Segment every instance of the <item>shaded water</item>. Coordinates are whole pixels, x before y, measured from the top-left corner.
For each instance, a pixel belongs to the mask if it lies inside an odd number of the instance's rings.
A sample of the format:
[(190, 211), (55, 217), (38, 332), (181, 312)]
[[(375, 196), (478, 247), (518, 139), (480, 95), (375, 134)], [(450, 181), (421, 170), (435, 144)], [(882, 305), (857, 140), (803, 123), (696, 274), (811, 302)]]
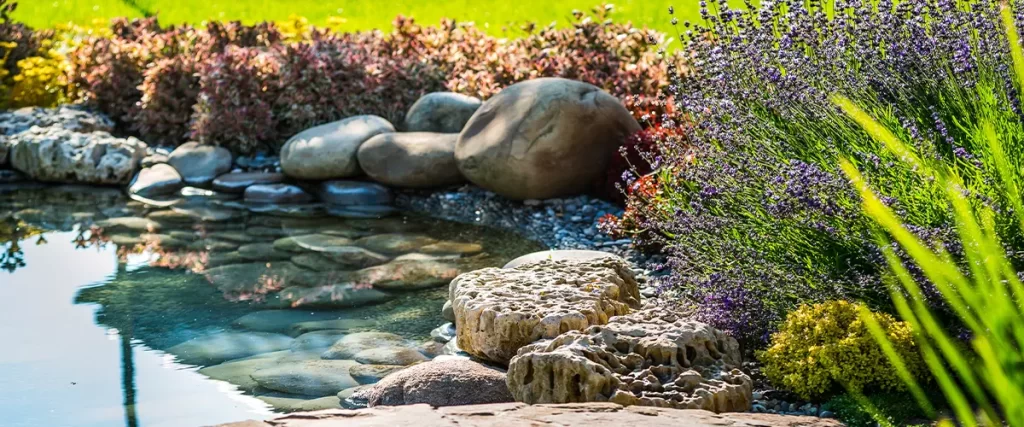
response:
[[(364, 375), (337, 385), (337, 370), (292, 373), (289, 369), (320, 356), (337, 339), (371, 331), (394, 333), (402, 339), (397, 347), (413, 349), (428, 358), (441, 351), (441, 344), (430, 340), (430, 331), (441, 324), (447, 281), (459, 272), (498, 264), (541, 248), (510, 233), (402, 215), (380, 220), (334, 218), (313, 211), (260, 207), (257, 214), (220, 195), (198, 195), (172, 207), (159, 208), (128, 200), (118, 190), (41, 186), (27, 188), (0, 187), (0, 389), (0, 412), (3, 426), (193, 426), (269, 416), (276, 412), (337, 405), (336, 391), (376, 381)], [(252, 372), (282, 370), (291, 381), (253, 381)]]

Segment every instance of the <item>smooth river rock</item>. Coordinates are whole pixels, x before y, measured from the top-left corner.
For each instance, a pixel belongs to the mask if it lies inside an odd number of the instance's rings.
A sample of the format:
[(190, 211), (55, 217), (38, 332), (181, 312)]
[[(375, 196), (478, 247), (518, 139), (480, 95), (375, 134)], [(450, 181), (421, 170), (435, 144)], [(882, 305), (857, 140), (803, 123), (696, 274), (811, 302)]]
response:
[(136, 194), (145, 197), (149, 197), (173, 194), (177, 192), (183, 186), (183, 182), (182, 178), (176, 169), (166, 164), (158, 164), (151, 167), (141, 170), (132, 181), (129, 186), (129, 193)]
[(240, 173), (231, 173), (222, 175), (213, 180), (212, 185), (215, 190), (227, 193), (243, 193), (245, 189), (253, 185), (262, 184), (275, 184), (284, 182), (285, 177), (282, 173), (259, 172), (244, 172)]
[(244, 198), (245, 202), (250, 203), (280, 204), (302, 204), (314, 201), (313, 196), (296, 186), (288, 184), (282, 184), (258, 184), (247, 187), (244, 191)]
[(350, 360), (304, 360), (297, 362), (256, 371), (252, 374), (252, 378), (262, 387), (282, 392), (310, 396), (321, 396), (334, 395), (343, 390), (360, 385), (349, 373), (349, 369), (358, 363)]
[(393, 194), (388, 188), (373, 182), (338, 180), (322, 182), (318, 187), (317, 196), (325, 203), (340, 206), (371, 206), (390, 205), (393, 201)]
[(396, 131), (394, 126), (385, 119), (377, 116), (364, 115), (357, 116), (307, 129), (292, 137), (285, 143), (280, 152), (281, 169), (288, 176), (300, 179), (320, 180), (358, 176), (361, 172), (356, 156), (359, 146), (375, 135)]
[(428, 360), (423, 354), (416, 350), (408, 347), (396, 346), (386, 346), (366, 349), (354, 354), (353, 359), (360, 363), (367, 364), (394, 365), (405, 366)]
[(325, 359), (351, 359), (358, 353), (365, 350), (383, 347), (398, 346), (404, 346), (407, 342), (402, 337), (391, 333), (383, 332), (358, 332), (347, 335), (343, 338), (332, 345), (328, 350), (323, 353), (321, 357)]
[(588, 191), (597, 178), (605, 173), (608, 162), (627, 137), (642, 129), (620, 100), (587, 83), (559, 78), (539, 78), (518, 83), (506, 88), (485, 102), (473, 116), (462, 132), (456, 145), (455, 156), (459, 169), (468, 180), (481, 187), (512, 199), (545, 199), (579, 194)]
[(376, 181), (392, 187), (419, 188), (427, 188), (451, 185), (465, 182), (456, 164), (454, 152), (458, 134), (454, 133), (447, 134), (420, 132), (413, 133), (391, 133), (378, 135), (365, 142), (358, 151), (358, 159), (363, 170), (368, 176)]
[(451, 92), (437, 92), (424, 95), (416, 101), (406, 114), (404, 124), (404, 130), (408, 132), (422, 132), (459, 133), (477, 110), (482, 104), (481, 99)]
[(506, 384), (506, 376), (504, 372), (467, 360), (446, 360), (421, 363), (385, 377), (367, 392), (369, 406), (384, 406), (407, 405), (425, 403), (435, 407), (461, 405), (512, 402), (513, 398)]
[(230, 151), (222, 147), (210, 145), (205, 145), (194, 142), (189, 142), (179, 146), (168, 156), (167, 163), (175, 168), (181, 175), (186, 183), (190, 185), (201, 186), (209, 185), (215, 178), (230, 171), (233, 162)]
[(287, 335), (259, 332), (224, 332), (195, 338), (167, 349), (168, 353), (175, 355), (178, 360), (184, 363), (199, 365), (214, 365), (225, 361), (247, 357), (262, 353), (266, 353), (289, 349), (291, 343), (293, 339)]

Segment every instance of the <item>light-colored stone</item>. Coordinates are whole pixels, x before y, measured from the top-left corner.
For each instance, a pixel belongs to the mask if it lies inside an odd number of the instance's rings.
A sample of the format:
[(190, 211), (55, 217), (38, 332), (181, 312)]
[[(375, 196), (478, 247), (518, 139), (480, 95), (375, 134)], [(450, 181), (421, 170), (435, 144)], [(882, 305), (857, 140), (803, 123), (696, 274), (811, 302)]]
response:
[(104, 233), (132, 232), (145, 233), (155, 233), (161, 231), (162, 227), (160, 223), (146, 218), (130, 217), (120, 217), (97, 221), (94, 226), (101, 228)]
[[(297, 333), (292, 332), (295, 325), (312, 322), (331, 321), (349, 321), (349, 319), (342, 319), (346, 313), (341, 312), (298, 310), (260, 310), (245, 315), (233, 321), (232, 326), (239, 328), (262, 332), (273, 332), (289, 334), (296, 336), (313, 330), (304, 330)], [(323, 329), (344, 329), (342, 328), (319, 328)]]
[(523, 255), (512, 260), (505, 264), (503, 268), (513, 268), (525, 264), (545, 260), (561, 260), (582, 261), (601, 258), (621, 258), (614, 254), (605, 252), (590, 250), (546, 250)]
[(420, 362), (427, 361), (426, 357), (418, 351), (408, 347), (392, 346), (386, 346), (362, 350), (354, 355), (352, 359), (364, 364), (397, 365), (405, 366)]
[(219, 427), (317, 427), (335, 425), (350, 427), (384, 427), (407, 426), (457, 427), (542, 426), (576, 427), (609, 426), (681, 427), (843, 427), (838, 420), (814, 417), (751, 413), (730, 413), (718, 414), (708, 411), (634, 406), (626, 407), (611, 403), (586, 403), (547, 405), (529, 405), (521, 403), (498, 403), (496, 404), (455, 406), (434, 408), (427, 404), (396, 406), (383, 406), (354, 410), (333, 410), (309, 414), (286, 415), (267, 422), (254, 421), (226, 424)]
[(240, 390), (251, 393), (257, 391), (259, 385), (250, 375), (256, 371), (292, 363), (302, 360), (312, 360), (319, 359), (319, 353), (298, 353), (285, 350), (275, 352), (259, 354), (246, 358), (228, 361), (220, 364), (201, 368), (199, 373), (214, 379), (225, 381), (236, 385)]
[(322, 358), (327, 359), (351, 359), (358, 353), (364, 350), (388, 346), (402, 346), (407, 343), (402, 337), (391, 333), (381, 332), (360, 332), (347, 335), (338, 341), (322, 354)]
[(298, 253), (309, 251), (318, 252), (328, 251), (331, 247), (348, 246), (352, 245), (353, 241), (348, 238), (324, 234), (304, 234), (294, 236), (284, 237), (279, 239), (274, 242), (274, 248), (283, 251)]
[(33, 127), (28, 130), (6, 138), (10, 151), (8, 155), (11, 167), (38, 181), (97, 184), (127, 184), (133, 177), (146, 153), (146, 144), (132, 137), (126, 139), (116, 138), (105, 132), (79, 133), (56, 127), (41, 128)]
[(146, 197), (158, 196), (176, 193), (184, 184), (182, 178), (174, 168), (166, 164), (158, 164), (151, 167), (140, 170), (129, 186), (129, 192), (135, 194)]
[(230, 171), (232, 164), (232, 157), (230, 151), (222, 147), (210, 145), (203, 145), (196, 142), (188, 142), (177, 147), (168, 157), (167, 163), (175, 168), (181, 175), (186, 183), (190, 185), (203, 186), (210, 184), (215, 178)]
[(384, 264), (359, 270), (345, 276), (349, 280), (359, 284), (390, 291), (408, 291), (445, 286), (466, 269), (462, 265), (444, 261), (422, 260), (424, 261), (394, 261)]
[(375, 252), (383, 254), (398, 255), (413, 252), (422, 247), (435, 243), (436, 240), (427, 236), (418, 234), (389, 233), (370, 236), (356, 240), (355, 244)]
[(378, 135), (363, 143), (357, 154), (360, 166), (367, 175), (376, 181), (392, 187), (417, 188), (430, 188), (457, 184), (465, 181), (457, 167), (454, 154), (455, 144), (458, 137), (457, 133), (447, 134), (416, 132), (414, 133), (391, 133)]
[(177, 359), (183, 363), (198, 365), (214, 365), (229, 360), (244, 358), (258, 354), (288, 349), (292, 341), (291, 337), (279, 334), (259, 332), (224, 332), (195, 338), (167, 349), (168, 353), (175, 355)]
[[(383, 378), (388, 375), (406, 368), (406, 366), (400, 365), (387, 365), (364, 364), (355, 366), (350, 369), (350, 374), (358, 381), (362, 384), (367, 385), (374, 384), (378, 382)], [(342, 399), (349, 397), (352, 394), (350, 394)], [(341, 397), (340, 392), (338, 397)]]
[(315, 331), (326, 330), (333, 330), (346, 332), (357, 331), (364, 331), (376, 328), (378, 325), (376, 321), (364, 319), (352, 319), (346, 318), (344, 319), (339, 319), (312, 321), (307, 321), (293, 324), (290, 330), (292, 335), (299, 335)]
[(600, 175), (606, 173), (606, 165), (629, 135), (642, 129), (620, 100), (589, 84), (558, 78), (541, 78), (518, 83), (506, 88), (483, 104), (462, 131), (455, 149), (456, 160), (460, 170), (467, 179), (481, 187), (512, 199), (543, 199), (585, 193)]
[(356, 155), (359, 146), (372, 137), (376, 135), (395, 131), (393, 125), (381, 117), (365, 115), (357, 116), (307, 129), (292, 137), (282, 147), (280, 155), (281, 167), (286, 175), (300, 179), (321, 180), (356, 176), (361, 172)]
[(278, 411), (283, 412), (314, 411), (341, 408), (340, 401), (337, 396), (328, 396), (312, 399), (306, 397), (285, 393), (261, 393), (255, 396), (255, 397), (274, 407)]
[(442, 310), (442, 317), (446, 320), (450, 322), (455, 322), (455, 317), (453, 303), (449, 300), (444, 303)]
[(278, 294), (280, 303), (284, 306), (294, 308), (344, 308), (359, 307), (382, 303), (394, 299), (393, 295), (371, 288), (354, 286), (350, 284), (333, 284), (313, 287), (290, 287), (283, 290)]
[(426, 254), (439, 255), (450, 255), (469, 256), (477, 254), (483, 251), (482, 245), (476, 243), (445, 241), (441, 241), (418, 248), (418, 251)]
[(539, 342), (521, 348), (509, 365), (508, 384), (517, 401), (533, 404), (541, 403), (612, 402), (620, 404), (707, 410), (717, 412), (739, 412), (751, 410), (752, 401), (752, 380), (740, 370), (741, 354), (737, 341), (730, 336), (703, 323), (680, 318), (667, 307), (653, 306), (633, 314), (615, 317), (607, 324), (592, 326), (584, 331), (571, 330), (553, 339)]
[(370, 267), (388, 262), (390, 258), (357, 246), (337, 246), (328, 248), (320, 252), (296, 255), (292, 259), (295, 264), (318, 271), (331, 271), (343, 269), (354, 269)]
[(350, 360), (304, 360), (296, 362), (259, 370), (253, 373), (252, 377), (259, 385), (268, 389), (289, 393), (310, 396), (321, 396), (334, 395), (345, 389), (360, 385), (349, 373), (350, 368), (358, 363)]
[(302, 334), (296, 337), (291, 346), (292, 351), (322, 351), (328, 348), (346, 335), (346, 331), (334, 330), (320, 330)]
[(508, 402), (514, 401), (507, 387), (505, 373), (468, 360), (451, 360), (438, 362), (434, 361), (419, 364), (385, 377), (368, 391), (368, 406), (383, 406), (406, 405), (424, 403), (434, 406), (446, 406)]
[(416, 101), (406, 114), (404, 125), (404, 130), (408, 132), (428, 132), (457, 133), (461, 131), (472, 116), (480, 107), (482, 103), (480, 99), (452, 92), (437, 92), (424, 95)]
[(453, 304), (456, 321), (458, 346), (474, 356), (506, 365), (519, 348), (542, 339), (550, 339), (570, 330), (583, 330), (590, 326), (606, 324), (611, 317), (626, 314), (640, 307), (639, 289), (628, 263), (614, 257), (584, 261), (541, 261), (510, 269), (488, 268), (460, 275), (450, 283), (449, 298)]

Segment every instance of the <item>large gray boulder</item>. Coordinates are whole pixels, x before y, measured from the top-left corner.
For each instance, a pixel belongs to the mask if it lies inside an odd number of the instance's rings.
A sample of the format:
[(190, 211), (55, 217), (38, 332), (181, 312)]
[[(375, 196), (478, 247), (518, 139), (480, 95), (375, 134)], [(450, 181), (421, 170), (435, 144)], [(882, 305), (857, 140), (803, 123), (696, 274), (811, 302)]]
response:
[(482, 103), (481, 99), (451, 92), (438, 92), (427, 94), (417, 100), (406, 114), (404, 130), (410, 132), (425, 132), (456, 133), (461, 132), (463, 128)]
[(322, 180), (358, 176), (361, 172), (357, 158), (357, 151), (363, 143), (376, 135), (395, 131), (394, 126), (384, 118), (370, 115), (362, 115), (310, 128), (290, 138), (281, 149), (280, 158), (282, 169), (286, 175), (299, 179)]
[(182, 178), (176, 169), (166, 164), (156, 164), (151, 167), (140, 170), (129, 186), (129, 193), (145, 197), (150, 197), (177, 193), (180, 188), (184, 185)]
[(134, 138), (116, 138), (105, 132), (79, 133), (54, 126), (45, 128), (35, 127), (6, 138), (10, 148), (10, 162), (13, 168), (38, 181), (98, 184), (127, 184), (133, 177), (142, 159), (146, 154), (146, 144)]
[(506, 384), (506, 376), (503, 372), (469, 360), (447, 360), (422, 363), (386, 376), (366, 392), (369, 406), (394, 406), (426, 403), (434, 407), (509, 402), (513, 402), (513, 398)]
[(461, 133), (455, 149), (456, 161), (461, 172), (468, 180), (486, 189), (512, 199), (543, 199), (578, 194), (587, 191), (598, 176), (604, 173), (610, 158), (630, 134), (640, 130), (640, 126), (618, 99), (590, 84), (559, 78), (540, 78), (509, 86), (490, 99), (475, 113)]
[(177, 147), (168, 157), (167, 163), (176, 168), (188, 185), (204, 186), (208, 185), (217, 177), (230, 171), (233, 163), (231, 152), (222, 147), (210, 145), (204, 145), (197, 142), (188, 142)]
[(377, 135), (360, 146), (357, 156), (362, 169), (371, 178), (388, 186), (414, 188), (428, 188), (455, 184), (465, 181), (456, 165), (454, 152), (458, 134), (453, 133), (449, 134), (420, 132), (412, 133), (393, 133)]

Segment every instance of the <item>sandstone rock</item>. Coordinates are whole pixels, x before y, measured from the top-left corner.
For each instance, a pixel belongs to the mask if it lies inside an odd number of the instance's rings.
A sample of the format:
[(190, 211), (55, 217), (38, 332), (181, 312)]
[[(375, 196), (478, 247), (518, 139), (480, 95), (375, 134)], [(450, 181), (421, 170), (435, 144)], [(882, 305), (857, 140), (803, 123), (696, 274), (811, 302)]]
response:
[(322, 354), (322, 358), (327, 359), (350, 359), (360, 352), (364, 350), (388, 346), (404, 346), (405, 340), (401, 337), (394, 334), (383, 332), (359, 332), (350, 334), (335, 343), (326, 351)]
[(105, 132), (78, 133), (55, 127), (44, 128), (35, 127), (7, 138), (10, 161), (13, 168), (36, 180), (52, 182), (63, 182), (97, 184), (127, 184), (132, 178), (146, 152), (146, 144), (134, 138), (116, 138)]
[(290, 138), (281, 149), (280, 158), (282, 169), (286, 175), (299, 179), (320, 180), (349, 177), (359, 175), (360, 171), (356, 154), (359, 146), (372, 137), (376, 135), (395, 131), (393, 125), (381, 117), (365, 115), (353, 117), (308, 129)]
[(258, 184), (247, 187), (244, 191), (244, 200), (248, 203), (292, 204), (299, 204), (312, 202), (314, 200), (313, 196), (296, 186), (292, 185), (291, 184)]
[(290, 287), (283, 290), (278, 294), (279, 300), (282, 305), (293, 308), (343, 308), (358, 307), (376, 304), (388, 301), (395, 297), (391, 295), (372, 288), (358, 287), (348, 284), (334, 284), (314, 287)]
[(386, 347), (381, 347), (366, 349), (354, 354), (353, 359), (360, 363), (367, 364), (392, 365), (405, 366), (428, 360), (423, 354), (411, 348), (398, 346), (388, 346)]
[(340, 206), (374, 206), (391, 205), (394, 196), (388, 188), (376, 183), (359, 181), (334, 180), (322, 182), (319, 186), (317, 193), (320, 199), (325, 203)]
[(356, 240), (355, 244), (375, 252), (384, 254), (399, 255), (415, 251), (422, 247), (436, 242), (436, 240), (425, 235), (413, 234), (392, 233), (369, 236)]
[(395, 187), (418, 188), (427, 188), (458, 184), (464, 180), (456, 165), (454, 151), (458, 133), (449, 134), (418, 132), (413, 133), (392, 133), (377, 135), (363, 144), (357, 154), (362, 169), (369, 177), (381, 183)]
[(615, 317), (607, 324), (592, 326), (584, 331), (571, 330), (553, 339), (539, 342), (521, 348), (509, 365), (508, 384), (517, 401), (533, 404), (540, 403), (613, 402), (627, 406), (636, 405), (707, 410), (717, 412), (739, 412), (751, 410), (753, 381), (740, 370), (741, 354), (739, 346), (734, 338), (703, 323), (679, 318), (668, 308), (654, 306), (633, 314)]
[(434, 406), (446, 406), (508, 402), (514, 401), (506, 385), (506, 377), (504, 373), (472, 361), (460, 360), (422, 363), (390, 375), (384, 378), (369, 390), (369, 406), (383, 406), (406, 405), (424, 403)]
[(519, 348), (541, 339), (550, 339), (570, 330), (583, 330), (590, 326), (606, 324), (611, 317), (626, 314), (640, 307), (639, 289), (629, 265), (620, 259), (606, 258), (586, 261), (541, 261), (510, 269), (488, 268), (460, 275), (450, 283), (449, 296), (455, 312), (458, 346), (474, 356), (506, 365)]
[(290, 329), (292, 335), (299, 335), (315, 331), (326, 330), (333, 330), (346, 332), (357, 331), (364, 331), (377, 327), (377, 322), (371, 320), (361, 319), (347, 319), (339, 319), (312, 321), (307, 321), (293, 324)]
[(482, 101), (477, 98), (450, 92), (428, 93), (415, 102), (406, 114), (404, 127), (407, 132), (426, 132), (459, 133), (481, 105)]
[(199, 365), (212, 365), (221, 363), (228, 360), (243, 358), (262, 353), (267, 353), (288, 349), (292, 341), (291, 337), (279, 334), (256, 332), (223, 332), (193, 339), (167, 349), (168, 353), (175, 355), (178, 360), (184, 363)]
[(836, 420), (816, 417), (753, 413), (730, 413), (718, 414), (702, 410), (686, 410), (635, 406), (625, 407), (611, 403), (589, 403), (546, 405), (528, 405), (521, 403), (498, 403), (483, 405), (473, 405), (432, 408), (426, 404), (403, 406), (383, 406), (354, 410), (333, 410), (309, 414), (286, 415), (267, 422), (255, 421), (227, 424), (219, 427), (310, 427), (339, 424), (348, 427), (374, 427), (415, 426), (460, 427), (522, 426), (550, 426), (579, 427), (602, 426), (687, 427), (840, 427), (844, 425)]
[(459, 169), (467, 179), (481, 187), (512, 199), (543, 199), (584, 193), (605, 170), (610, 158), (630, 134), (640, 130), (640, 126), (618, 99), (589, 84), (558, 78), (541, 78), (515, 84), (506, 88), (483, 104), (463, 130), (456, 145), (455, 154)]
[(256, 371), (252, 374), (252, 378), (261, 386), (269, 389), (288, 393), (311, 396), (319, 396), (334, 395), (345, 389), (360, 385), (349, 373), (350, 368), (358, 363), (350, 360), (304, 360), (297, 362)]
[(129, 186), (130, 193), (148, 197), (172, 194), (176, 193), (183, 185), (182, 178), (174, 168), (165, 164), (158, 164), (149, 168), (143, 169), (137, 174)]
[(503, 268), (513, 268), (525, 264), (545, 260), (563, 260), (582, 261), (603, 258), (621, 258), (616, 255), (611, 253), (591, 250), (546, 250), (532, 253), (518, 257), (505, 264)]
[(258, 172), (245, 172), (241, 173), (232, 173), (221, 175), (213, 180), (212, 185), (215, 190), (227, 193), (243, 193), (245, 189), (251, 186), (261, 184), (274, 184), (283, 183), (285, 176), (280, 173)]
[[(350, 373), (356, 380), (365, 385), (375, 384), (388, 375), (406, 368), (406, 366), (396, 365), (385, 365), (363, 364), (354, 366), (350, 369)], [(339, 392), (339, 398), (343, 399), (352, 396), (350, 392), (348, 396), (342, 397)]]
[(169, 155), (167, 163), (175, 168), (181, 175), (187, 184), (191, 185), (204, 186), (209, 184), (217, 177), (230, 171), (232, 164), (232, 157), (230, 151), (222, 147), (210, 145), (203, 145), (196, 142), (189, 142), (179, 146)]

